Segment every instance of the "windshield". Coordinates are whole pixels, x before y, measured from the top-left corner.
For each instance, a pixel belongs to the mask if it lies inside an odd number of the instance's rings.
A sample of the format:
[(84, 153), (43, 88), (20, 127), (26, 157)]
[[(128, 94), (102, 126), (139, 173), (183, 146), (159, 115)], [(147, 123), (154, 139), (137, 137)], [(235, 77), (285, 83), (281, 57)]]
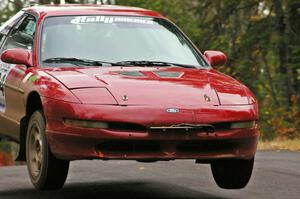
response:
[(44, 23), (42, 35), (41, 48), (41, 59), (45, 66), (61, 63), (68, 64), (75, 60), (90, 60), (107, 63), (123, 63), (127, 62), (132, 63), (140, 61), (153, 62), (173, 63), (181, 65), (186, 65), (198, 67), (206, 65), (202, 58), (177, 28), (169, 22), (163, 19), (159, 19), (147, 17), (109, 16), (69, 16), (65, 17), (54, 17), (46, 18)]

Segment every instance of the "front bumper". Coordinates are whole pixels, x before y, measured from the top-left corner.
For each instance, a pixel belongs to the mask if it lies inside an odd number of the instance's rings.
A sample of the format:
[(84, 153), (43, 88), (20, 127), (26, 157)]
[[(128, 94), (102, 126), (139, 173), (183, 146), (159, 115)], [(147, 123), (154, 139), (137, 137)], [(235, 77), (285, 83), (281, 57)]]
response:
[(250, 158), (255, 155), (259, 134), (257, 127), (249, 129), (220, 130), (213, 133), (200, 132), (195, 131), (186, 133), (170, 132), (152, 132), (147, 130), (143, 131), (115, 130), (82, 128), (64, 125), (63, 119), (67, 118), (82, 119), (105, 121), (124, 122), (139, 124), (146, 126), (163, 126), (182, 123), (199, 124), (209, 124), (217, 122), (257, 120), (257, 113), (254, 105), (240, 106), (212, 107), (208, 108), (202, 107), (184, 108), (180, 109), (180, 113), (174, 114), (165, 112), (165, 107), (129, 106), (88, 105), (68, 103), (45, 98), (43, 100), (44, 108), (47, 124), (47, 136), (51, 150), (55, 156), (64, 159), (74, 160), (81, 159), (122, 159), (147, 160), (199, 159), (208, 160), (222, 158)]

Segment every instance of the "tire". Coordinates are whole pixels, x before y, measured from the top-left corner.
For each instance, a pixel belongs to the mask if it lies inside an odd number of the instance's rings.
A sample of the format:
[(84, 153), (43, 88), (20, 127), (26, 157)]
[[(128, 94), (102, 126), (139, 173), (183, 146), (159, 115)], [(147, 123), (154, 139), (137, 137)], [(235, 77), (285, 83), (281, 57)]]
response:
[(64, 160), (60, 160), (54, 157), (50, 150), (46, 137), (46, 124), (44, 116), (42, 111), (35, 111), (32, 115), (29, 121), (26, 138), (26, 154), (27, 166), (30, 178), (32, 183), (37, 190), (53, 190), (62, 188), (66, 180), (68, 174), (69, 166), (69, 161)]
[(245, 187), (248, 183), (251, 177), (254, 163), (254, 158), (253, 158), (249, 160), (235, 159), (230, 159), (218, 160), (214, 162), (211, 163), (211, 168), (214, 179), (217, 184), (220, 188), (227, 189), (241, 189)]

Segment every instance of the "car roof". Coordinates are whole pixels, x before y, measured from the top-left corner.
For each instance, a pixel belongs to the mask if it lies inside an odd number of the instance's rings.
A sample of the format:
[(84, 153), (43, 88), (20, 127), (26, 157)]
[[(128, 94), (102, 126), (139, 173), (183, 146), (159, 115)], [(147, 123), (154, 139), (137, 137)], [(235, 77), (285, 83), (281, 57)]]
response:
[(79, 4), (81, 5), (71, 4), (66, 4), (64, 5), (52, 5), (36, 6), (23, 9), (23, 10), (39, 16), (58, 16), (81, 15), (116, 15), (135, 16), (139, 16), (154, 17), (163, 18), (163, 16), (156, 12), (150, 10), (134, 7), (121, 6), (107, 5), (85, 5)]

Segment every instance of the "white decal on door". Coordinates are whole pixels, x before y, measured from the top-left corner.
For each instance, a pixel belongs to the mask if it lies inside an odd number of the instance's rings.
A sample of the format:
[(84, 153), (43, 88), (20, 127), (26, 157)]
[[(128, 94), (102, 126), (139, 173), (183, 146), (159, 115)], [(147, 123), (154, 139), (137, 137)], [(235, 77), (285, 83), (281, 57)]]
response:
[(0, 62), (0, 112), (5, 112), (6, 105), (5, 92), (5, 84), (7, 77), (11, 70), (15, 65), (11, 64), (3, 63), (5, 62)]

